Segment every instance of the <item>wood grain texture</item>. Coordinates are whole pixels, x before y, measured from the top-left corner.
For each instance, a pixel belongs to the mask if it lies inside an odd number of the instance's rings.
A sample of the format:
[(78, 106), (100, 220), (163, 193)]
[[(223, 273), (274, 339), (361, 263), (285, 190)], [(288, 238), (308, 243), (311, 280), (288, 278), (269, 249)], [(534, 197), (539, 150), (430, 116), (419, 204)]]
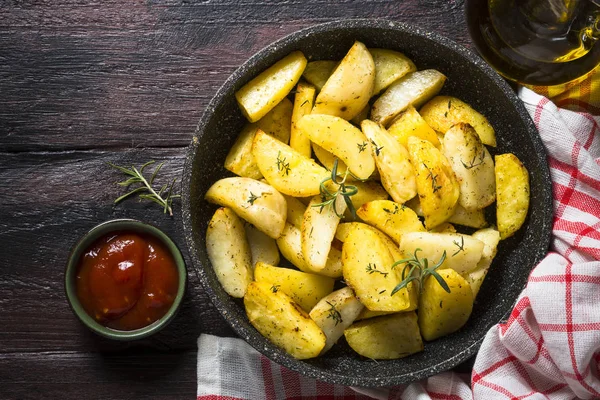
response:
[[(447, 36), (468, 47), (470, 43), (464, 21), (462, 0), (395, 1), (379, 0), (303, 0), (167, 1), (0, 0), (0, 322), (0, 399), (35, 398), (191, 398), (196, 394), (195, 358), (196, 338), (202, 333), (230, 336), (235, 335), (209, 301), (189, 263), (180, 217), (180, 204), (175, 202), (173, 219), (163, 214), (158, 206), (131, 199), (115, 206), (111, 202), (125, 191), (115, 184), (122, 176), (107, 166), (108, 161), (121, 165), (140, 165), (151, 159), (166, 161), (158, 181), (180, 178), (186, 148), (201, 114), (220, 85), (245, 60), (267, 44), (306, 26), (346, 18), (379, 18), (412, 23)], [(117, 343), (94, 336), (76, 320), (65, 300), (63, 282), (65, 264), (71, 247), (88, 229), (105, 220), (122, 217), (135, 218), (155, 224), (169, 234), (182, 250), (189, 268), (187, 293), (179, 315), (162, 333), (135, 343)]]

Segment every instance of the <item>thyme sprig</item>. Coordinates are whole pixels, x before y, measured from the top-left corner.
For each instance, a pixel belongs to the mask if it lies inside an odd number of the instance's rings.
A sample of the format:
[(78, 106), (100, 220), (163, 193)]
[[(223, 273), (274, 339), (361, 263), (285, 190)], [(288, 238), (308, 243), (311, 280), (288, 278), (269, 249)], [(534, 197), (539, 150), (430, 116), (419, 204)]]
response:
[[(331, 176), (321, 181), (320, 188), (321, 203), (315, 204), (312, 207), (320, 207), (321, 211), (328, 205), (332, 205), (334, 211), (339, 218), (343, 218), (343, 213), (338, 212), (336, 202), (338, 196), (342, 196), (354, 219), (357, 219), (356, 210), (352, 203), (350, 197), (359, 192), (357, 186), (345, 184), (349, 175), (356, 177), (347, 169), (343, 175), (338, 175), (337, 171), (338, 169), (338, 159), (335, 159), (331, 172)], [(337, 185), (337, 189), (334, 193), (328, 189), (326, 183), (330, 181)]]
[(465, 169), (469, 170), (483, 164), (485, 157), (485, 149), (479, 154), (474, 155), (472, 160), (469, 161), (471, 162), (465, 163), (464, 161), (460, 160), (462, 165)]
[(116, 165), (108, 161), (108, 165), (122, 172), (130, 178), (116, 184), (121, 186), (128, 187), (135, 184), (140, 184), (140, 186), (117, 198), (114, 202), (114, 205), (133, 195), (138, 194), (140, 199), (153, 201), (163, 207), (164, 213), (168, 212), (170, 216), (173, 216), (172, 205), (173, 199), (181, 197), (179, 194), (173, 194), (173, 190), (176, 178), (173, 179), (170, 184), (165, 184), (158, 190), (154, 189), (153, 185), (157, 175), (164, 163), (158, 164), (148, 180), (143, 174), (145, 168), (155, 163), (154, 159), (142, 165), (139, 169), (134, 166), (128, 168)]
[(443, 263), (446, 258), (446, 252), (445, 250), (437, 263), (429, 267), (429, 260), (426, 258), (419, 259), (417, 254), (421, 249), (417, 248), (414, 253), (413, 257), (408, 258), (397, 261), (392, 266), (393, 269), (398, 265), (406, 263), (402, 272), (402, 282), (395, 287), (391, 293), (393, 295), (402, 289), (408, 286), (410, 282), (415, 281), (418, 283), (420, 292), (422, 289), (424, 280), (427, 276), (432, 275), (446, 292), (450, 293), (450, 289), (448, 285), (442, 277), (436, 271)]
[(335, 305), (328, 301), (326, 301), (330, 308), (328, 311), (329, 314), (328, 314), (327, 318), (330, 318), (334, 320), (336, 326), (340, 323), (344, 322), (343, 321), (341, 314), (337, 309)]

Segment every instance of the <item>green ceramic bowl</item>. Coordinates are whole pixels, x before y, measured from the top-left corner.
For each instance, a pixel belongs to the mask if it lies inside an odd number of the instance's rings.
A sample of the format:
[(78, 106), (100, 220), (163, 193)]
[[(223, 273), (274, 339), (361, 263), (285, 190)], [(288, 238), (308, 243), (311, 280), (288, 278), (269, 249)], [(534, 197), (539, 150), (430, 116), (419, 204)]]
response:
[[(140, 339), (147, 337), (161, 330), (174, 318), (178, 310), (185, 292), (187, 273), (185, 263), (180, 251), (173, 241), (161, 230), (151, 225), (132, 219), (116, 219), (99, 224), (86, 233), (74, 246), (69, 256), (65, 272), (65, 289), (67, 299), (74, 313), (84, 325), (97, 334), (110, 339), (125, 341)], [(178, 290), (174, 301), (168, 312), (158, 320), (147, 326), (136, 330), (128, 331), (115, 330), (104, 326), (95, 321), (83, 308), (77, 296), (76, 289), (76, 275), (79, 262), (86, 249), (98, 239), (109, 232), (126, 231), (150, 235), (160, 240), (170, 252), (177, 266), (179, 280)]]

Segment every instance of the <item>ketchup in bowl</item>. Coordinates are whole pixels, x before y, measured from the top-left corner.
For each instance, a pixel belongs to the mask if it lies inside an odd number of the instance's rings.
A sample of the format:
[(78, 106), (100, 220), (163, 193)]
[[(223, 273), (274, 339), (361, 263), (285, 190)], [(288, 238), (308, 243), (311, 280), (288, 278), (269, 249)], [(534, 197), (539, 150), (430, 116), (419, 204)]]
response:
[(112, 232), (101, 237), (85, 250), (79, 262), (76, 277), (76, 294), (85, 312), (101, 325), (117, 330), (128, 331), (139, 329), (149, 325), (158, 320), (168, 312), (176, 297), (178, 291), (179, 281), (177, 265), (168, 249), (157, 239), (151, 236), (133, 232), (124, 231), (122, 232)]

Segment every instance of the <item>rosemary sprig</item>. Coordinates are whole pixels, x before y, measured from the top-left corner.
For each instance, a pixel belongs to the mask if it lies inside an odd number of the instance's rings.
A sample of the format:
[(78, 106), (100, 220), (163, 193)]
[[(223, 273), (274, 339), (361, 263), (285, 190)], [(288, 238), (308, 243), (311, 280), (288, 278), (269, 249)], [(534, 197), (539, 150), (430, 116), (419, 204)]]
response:
[(426, 258), (419, 259), (416, 252), (423, 251), (419, 248), (417, 248), (414, 253), (413, 257), (397, 261), (392, 266), (394, 269), (397, 265), (406, 263), (406, 264), (402, 272), (402, 282), (395, 287), (391, 293), (393, 295), (407, 286), (410, 282), (415, 281), (419, 284), (419, 290), (422, 290), (424, 280), (427, 276), (432, 275), (446, 292), (450, 293), (450, 289), (446, 282), (436, 271), (443, 263), (446, 258), (446, 251), (444, 251), (438, 262), (429, 267), (429, 260)]
[(172, 207), (172, 200), (181, 196), (177, 194), (173, 194), (173, 189), (176, 179), (174, 178), (170, 184), (164, 184), (158, 191), (153, 188), (154, 181), (157, 175), (164, 163), (158, 164), (155, 169), (150, 178), (148, 180), (143, 174), (145, 168), (155, 163), (154, 159), (144, 164), (138, 170), (134, 165), (129, 168), (116, 165), (108, 161), (108, 165), (122, 172), (130, 178), (116, 184), (126, 187), (135, 184), (140, 184), (140, 186), (117, 198), (114, 202), (115, 205), (126, 198), (135, 194), (139, 194), (140, 199), (153, 201), (163, 207), (164, 213), (168, 212), (170, 216), (173, 216)]
[[(359, 192), (357, 186), (345, 184), (348, 176), (349, 175), (355, 176), (347, 169), (344, 175), (338, 175), (337, 171), (338, 167), (338, 159), (335, 159), (331, 172), (331, 176), (320, 182), (320, 192), (322, 203), (314, 204), (313, 207), (320, 207), (322, 211), (327, 205), (332, 205), (334, 211), (339, 218), (343, 218), (343, 213), (338, 212), (336, 205), (337, 198), (341, 195), (344, 200), (354, 219), (356, 220), (356, 210), (352, 203), (350, 197)], [(326, 183), (330, 181), (337, 185), (337, 189), (334, 193), (328, 189)]]

